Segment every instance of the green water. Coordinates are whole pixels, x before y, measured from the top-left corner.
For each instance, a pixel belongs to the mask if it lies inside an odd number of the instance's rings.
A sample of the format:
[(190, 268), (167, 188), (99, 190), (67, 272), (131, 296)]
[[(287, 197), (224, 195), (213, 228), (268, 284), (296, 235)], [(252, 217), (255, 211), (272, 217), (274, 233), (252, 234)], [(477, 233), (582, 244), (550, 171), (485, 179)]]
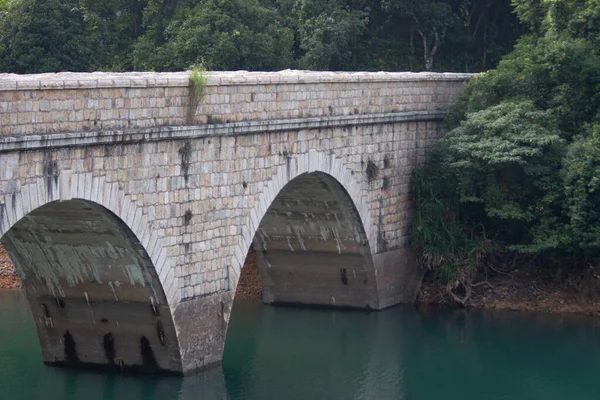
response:
[(0, 399), (96, 399), (119, 400), (156, 399), (262, 399), (405, 399), (409, 400), (448, 399), (530, 400), (535, 399), (600, 399), (600, 322), (585, 318), (576, 319), (533, 314), (432, 311), (421, 313), (409, 308), (397, 308), (380, 313), (373, 313), (264, 307), (256, 302), (237, 303), (234, 309), (226, 345), (223, 368), (204, 375), (186, 378), (122, 377), (109, 374), (70, 371), (44, 367), (40, 360), (39, 346), (27, 303), (21, 294), (0, 292)]

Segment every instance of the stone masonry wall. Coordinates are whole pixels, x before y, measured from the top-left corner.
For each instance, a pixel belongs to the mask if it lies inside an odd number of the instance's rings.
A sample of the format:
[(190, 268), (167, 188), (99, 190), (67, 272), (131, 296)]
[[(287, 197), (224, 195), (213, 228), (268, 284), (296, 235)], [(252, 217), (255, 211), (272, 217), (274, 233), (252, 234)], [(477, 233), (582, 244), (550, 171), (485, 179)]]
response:
[(190, 73), (132, 73), (118, 74), (100, 73), (84, 74), (68, 73), (29, 75), (0, 74), (0, 136), (13, 136), (61, 132), (91, 131), (185, 125), (192, 123), (217, 123), (243, 121), (419, 111), (445, 110), (452, 104), (457, 93), (457, 84), (468, 78), (467, 74), (404, 73), (345, 73), (285, 71), (269, 73), (212, 72), (208, 74), (207, 94), (196, 117), (190, 120)]
[[(220, 361), (232, 299), (246, 254), (265, 212), (285, 184), (302, 173), (320, 171), (329, 175), (341, 184), (356, 207), (376, 265), (404, 263), (411, 209), (409, 193), (412, 168), (423, 158), (432, 142), (443, 132), (442, 116), (458, 93), (467, 75), (441, 74), (352, 74), (287, 72), (277, 73), (213, 73), (197, 120), (213, 124), (175, 127), (186, 124), (187, 74), (61, 74), (41, 76), (0, 76), (0, 236), (34, 208), (52, 201), (76, 198), (92, 201), (110, 210), (132, 230), (152, 260), (174, 319), (184, 372), (204, 368)], [(376, 308), (382, 308), (401, 302), (398, 271), (384, 268), (375, 272), (384, 297)]]
[[(273, 195), (268, 185), (276, 180), (282, 188), (288, 175), (293, 177), (302, 171), (323, 170), (342, 181), (344, 176), (354, 184), (346, 189), (356, 196), (353, 200), (362, 216), (373, 253), (402, 248), (407, 242), (407, 226), (410, 213), (409, 185), (412, 168), (442, 130), (438, 123), (425, 121), (346, 128), (204, 138), (189, 140), (53, 149), (41, 151), (0, 153), (0, 168), (3, 172), (0, 188), (5, 197), (0, 202), (3, 213), (2, 232), (36, 204), (31, 198), (42, 198), (42, 203), (54, 199), (84, 198), (97, 202), (112, 211), (128, 225), (139, 238), (152, 231), (163, 245), (160, 251), (151, 239), (141, 239), (153, 260), (174, 316), (180, 342), (191, 352), (203, 353), (201, 366), (190, 362), (183, 367), (186, 371), (219, 362), (223, 341), (186, 340), (207, 317), (207, 311), (195, 316), (194, 311), (202, 308), (195, 304), (233, 292), (248, 249), (261, 217), (254, 212), (261, 203), (265, 212)], [(232, 293), (223, 300), (216, 301), (210, 308), (212, 320), (227, 320)], [(369, 181), (366, 170), (370, 161), (378, 167), (377, 177)], [(189, 154), (188, 165), (182, 166), (182, 154)], [(182, 360), (196, 360), (196, 356), (182, 354)], [(327, 160), (332, 160), (336, 172), (326, 166)], [(218, 303), (227, 305), (221, 312)], [(200, 344), (210, 347), (207, 351)]]
[[(44, 151), (0, 153), (0, 169), (3, 173), (0, 189), (6, 200), (0, 200), (0, 208), (16, 193), (21, 193), (24, 187), (45, 191), (48, 178), (59, 177), (57, 198), (70, 199), (100, 183), (110, 192), (117, 190), (138, 204), (154, 232), (164, 239), (181, 299), (228, 289), (226, 264), (230, 266), (243, 228), (249, 225), (250, 212), (260, 200), (265, 187), (289, 161), (298, 166), (301, 157), (313, 149), (328, 157), (332, 155), (352, 174), (363, 202), (356, 207), (372, 216), (371, 226), (378, 226), (388, 248), (402, 247), (407, 241), (406, 223), (409, 212), (409, 185), (412, 168), (419, 159), (424, 156), (431, 141), (439, 136), (440, 128), (436, 122), (413, 122), (379, 126), (375, 125), (347, 128), (203, 138), (186, 141), (172, 141), (57, 149)], [(366, 171), (369, 161), (378, 167), (378, 176), (369, 182)], [(7, 207), (3, 219), (16, 219), (21, 217)], [(182, 154), (189, 151), (189, 164), (182, 168)], [(370, 232), (371, 246), (377, 246), (377, 232)], [(189, 211), (190, 224), (185, 224), (185, 215)], [(56, 165), (49, 176), (49, 165)], [(108, 201), (99, 203), (110, 209)]]
[[(259, 121), (252, 134), (230, 123), (213, 127), (187, 127), (179, 140), (169, 140), (167, 135), (128, 145), (133, 130), (99, 131), (111, 128), (185, 123), (188, 73), (74, 74), (66, 73), (23, 76), (0, 74), (0, 133), (7, 137), (0, 140), (0, 195), (13, 195), (27, 185), (37, 185), (51, 174), (58, 175), (61, 186), (86, 174), (101, 178), (104, 186), (116, 185), (124, 196), (129, 196), (140, 205), (153, 230), (165, 240), (181, 298), (189, 298), (227, 288), (227, 277), (215, 278), (228, 256), (245, 257), (245, 248), (236, 253), (232, 247), (248, 224), (249, 214), (270, 180), (291, 160), (298, 165), (300, 156), (314, 150), (325, 155), (334, 155), (352, 174), (358, 185), (357, 207), (373, 219), (364, 222), (378, 227), (379, 232), (368, 232), (372, 248), (383, 237), (387, 248), (401, 248), (406, 242), (405, 225), (409, 211), (408, 196), (411, 168), (425, 152), (430, 141), (439, 135), (439, 110), (445, 110), (455, 98), (468, 74), (393, 73), (322, 73), (289, 71), (277, 73), (211, 73), (208, 94), (201, 108), (214, 116), (236, 120), (251, 118), (278, 118), (278, 122), (295, 115), (322, 115), (316, 124), (307, 127), (301, 119), (294, 124), (260, 132), (260, 122), (266, 127), (271, 121)], [(344, 120), (336, 113), (342, 109), (347, 113), (399, 111), (384, 121), (364, 121), (359, 118), (377, 114), (358, 115), (356, 119)], [(79, 134), (68, 132), (95, 128), (93, 135), (111, 134), (110, 144), (94, 145), (93, 140), (78, 145)], [(32, 140), (41, 151), (24, 153), (7, 149), (7, 144), (22, 145), (11, 141), (20, 134), (24, 141)], [(381, 171), (373, 182), (367, 182), (366, 167), (370, 160)], [(61, 146), (42, 134), (60, 130), (59, 136), (73, 140)], [(183, 218), (188, 210), (193, 217), (193, 224), (183, 225)], [(414, 115), (405, 110), (430, 110)], [(267, 106), (270, 111), (252, 111)], [(161, 128), (147, 130), (149, 136)], [(56, 162), (56, 169), (47, 167)]]

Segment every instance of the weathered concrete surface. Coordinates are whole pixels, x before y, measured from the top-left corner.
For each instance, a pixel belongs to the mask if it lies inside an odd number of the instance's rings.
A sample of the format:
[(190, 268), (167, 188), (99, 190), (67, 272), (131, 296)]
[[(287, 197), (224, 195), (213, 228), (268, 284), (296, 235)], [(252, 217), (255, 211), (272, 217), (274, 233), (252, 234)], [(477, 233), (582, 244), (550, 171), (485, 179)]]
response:
[(78, 200), (53, 202), (31, 212), (2, 237), (2, 243), (11, 255), (28, 296), (38, 333), (44, 362), (53, 365), (96, 368), (103, 367), (120, 371), (153, 372), (182, 372), (177, 339), (168, 304), (151, 261), (131, 231), (117, 218), (96, 204)]
[(380, 253), (373, 255), (373, 263), (378, 267), (376, 270), (378, 286), (379, 296), (380, 301), (378, 305), (378, 309), (384, 309), (399, 304), (409, 304), (413, 303), (419, 291), (425, 271), (418, 267), (415, 255), (410, 247), (406, 246), (402, 248)]
[(187, 373), (205, 370), (220, 364), (224, 347), (228, 323), (233, 303), (233, 290), (203, 297), (199, 297), (179, 304), (174, 313), (174, 319), (178, 329), (178, 335), (183, 366), (183, 370)]
[(263, 290), (263, 301), (270, 303), (306, 304), (379, 309), (379, 301), (371, 254), (367, 237), (356, 208), (342, 186), (333, 178), (322, 173), (313, 173), (298, 176), (286, 185), (279, 193), (262, 219), (254, 240)]
[[(92, 332), (97, 314), (89, 312), (85, 294), (93, 293), (109, 321), (132, 315), (130, 329), (113, 333), (114, 343), (130, 365), (151, 365), (150, 348), (159, 367), (178, 374), (206, 368), (220, 361), (232, 300), (249, 245), (267, 245), (266, 254), (258, 251), (267, 302), (312, 304), (380, 309), (414, 299), (422, 272), (414, 265), (407, 244), (411, 208), (409, 190), (412, 167), (426, 155), (428, 146), (445, 130), (441, 120), (468, 75), (388, 73), (311, 73), (288, 71), (280, 73), (211, 73), (208, 94), (195, 114), (191, 113), (187, 74), (66, 74), (0, 77), (0, 237), (36, 295), (29, 294), (41, 337), (45, 360), (67, 360), (65, 333), (68, 329), (78, 352), (97, 364), (112, 365), (105, 352), (104, 337)], [(130, 283), (127, 306), (114, 298), (109, 282), (127, 281), (123, 275), (124, 265), (135, 265), (145, 276)], [(164, 346), (156, 342), (156, 316), (150, 315), (150, 295), (160, 306), (160, 320), (169, 342)], [(75, 221), (55, 216), (71, 209), (80, 214), (84, 206), (92, 210)], [(62, 329), (49, 332), (44, 318), (50, 318)], [(80, 221), (99, 221), (100, 231), (81, 225)], [(49, 307), (50, 300), (66, 304), (65, 309)], [(41, 302), (47, 302), (49, 317), (39, 311)], [(85, 271), (81, 279), (73, 280), (73, 271)], [(62, 315), (70, 304), (78, 313)], [(116, 257), (109, 256), (111, 247), (121, 249)], [(86, 251), (72, 244), (76, 237)]]

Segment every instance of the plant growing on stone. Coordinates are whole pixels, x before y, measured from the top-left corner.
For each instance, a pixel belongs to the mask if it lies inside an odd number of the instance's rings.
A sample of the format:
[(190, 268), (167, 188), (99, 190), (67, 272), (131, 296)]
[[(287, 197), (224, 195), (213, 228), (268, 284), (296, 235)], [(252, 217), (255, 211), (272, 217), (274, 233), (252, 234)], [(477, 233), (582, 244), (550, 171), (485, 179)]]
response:
[(192, 72), (190, 78), (190, 103), (189, 108), (188, 123), (193, 123), (195, 115), (196, 115), (199, 107), (207, 93), (207, 87), (208, 79), (205, 67), (201, 64), (200, 66), (196, 66), (192, 68)]

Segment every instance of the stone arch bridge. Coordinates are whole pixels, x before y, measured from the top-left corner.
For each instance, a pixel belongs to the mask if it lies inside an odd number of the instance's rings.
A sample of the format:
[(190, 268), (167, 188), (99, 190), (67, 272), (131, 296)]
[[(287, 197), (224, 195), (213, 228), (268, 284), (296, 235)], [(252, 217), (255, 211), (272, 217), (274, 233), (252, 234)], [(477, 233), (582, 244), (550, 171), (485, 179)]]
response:
[(37, 328), (45, 364), (181, 374), (205, 369), (220, 362), (235, 290), (248, 249), (255, 244), (266, 304), (290, 303), (380, 310), (415, 298), (423, 273), (415, 264), (406, 243), (410, 210), (409, 191), (411, 170), (443, 130), (442, 119), (469, 75), (422, 73), (339, 73), (284, 71), (276, 73), (212, 72), (205, 87), (192, 89), (188, 73), (66, 73), (23, 76), (0, 74), (0, 236), (23, 281)]

